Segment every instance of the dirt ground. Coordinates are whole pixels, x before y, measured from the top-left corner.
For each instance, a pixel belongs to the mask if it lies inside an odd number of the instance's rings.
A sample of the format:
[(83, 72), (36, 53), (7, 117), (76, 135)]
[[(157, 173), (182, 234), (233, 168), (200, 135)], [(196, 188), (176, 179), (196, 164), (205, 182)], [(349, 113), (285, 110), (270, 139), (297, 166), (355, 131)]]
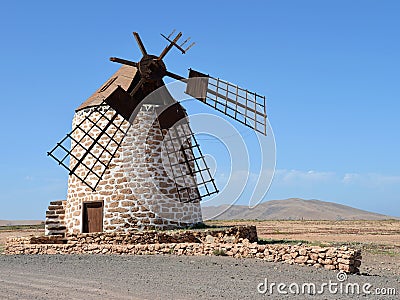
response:
[[(361, 248), (363, 255), (362, 264), (360, 272), (372, 275), (379, 275), (387, 273), (400, 275), (400, 221), (394, 220), (385, 220), (383, 221), (208, 221), (207, 224), (212, 225), (246, 225), (251, 224), (257, 226), (258, 236), (262, 239), (272, 243), (299, 243), (317, 245), (345, 245), (356, 248)], [(17, 230), (0, 230), (0, 253), (3, 252), (6, 238), (12, 236), (19, 236), (40, 235), (44, 233), (43, 229), (21, 229)]]
[[(16, 256), (0, 255), (0, 299), (59, 299), (142, 299), (183, 299), (315, 299), (335, 300), (340, 299), (397, 299), (400, 292), (400, 276), (385, 274), (381, 276), (349, 275), (339, 282), (338, 273), (334, 271), (284, 263), (276, 263), (255, 259), (239, 259), (230, 257), (212, 256), (141, 255), (132, 256), (126, 255), (20, 255)], [(369, 296), (360, 289), (360, 294), (352, 292), (346, 293), (329, 291), (327, 287), (320, 293), (321, 287), (329, 282), (364, 286), (367, 282), (371, 287)], [(319, 293), (289, 291), (288, 286), (294, 283), (300, 285), (307, 283), (315, 284)], [(279, 293), (276, 288), (265, 289), (266, 285), (270, 288), (272, 284), (282, 283), (286, 285), (285, 294)], [(380, 291), (386, 289), (385, 296), (379, 297), (376, 288)], [(261, 294), (258, 291), (259, 286), (267, 281)], [(388, 294), (388, 287), (393, 291)]]

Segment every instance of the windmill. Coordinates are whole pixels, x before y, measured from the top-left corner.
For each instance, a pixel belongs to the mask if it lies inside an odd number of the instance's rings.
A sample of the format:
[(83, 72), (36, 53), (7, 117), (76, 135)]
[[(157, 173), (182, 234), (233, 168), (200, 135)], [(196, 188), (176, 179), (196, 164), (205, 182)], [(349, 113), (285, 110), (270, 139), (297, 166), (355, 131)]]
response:
[[(70, 232), (76, 231), (85, 232), (110, 230), (144, 226), (163, 227), (192, 223), (196, 220), (201, 222), (201, 213), (199, 202), (205, 197), (219, 192), (195, 136), (190, 127), (188, 117), (182, 105), (174, 99), (165, 87), (163, 78), (167, 76), (185, 83), (186, 87), (185, 93), (225, 115), (262, 134), (266, 135), (267, 122), (265, 97), (241, 88), (228, 82), (191, 69), (187, 77), (183, 77), (167, 70), (163, 60), (170, 50), (175, 47), (184, 54), (195, 44), (189, 44), (189, 38), (178, 44), (182, 36), (181, 32), (175, 34), (175, 30), (168, 36), (161, 34), (168, 43), (159, 56), (148, 54), (138, 33), (133, 33), (142, 55), (139, 62), (113, 57), (109, 59), (124, 66), (90, 98), (77, 109), (72, 130), (47, 154), (69, 171), (69, 180), (68, 201), (63, 205), (66, 215), (64, 223)], [(183, 209), (184, 205), (171, 216), (170, 210), (158, 206), (163, 202), (159, 195), (148, 202), (149, 197), (141, 199), (146, 202), (144, 210), (148, 215), (143, 218), (135, 218), (132, 207), (137, 207), (138, 194), (147, 194), (141, 188), (140, 172), (130, 173), (125, 172), (121, 177), (129, 177), (132, 185), (137, 188), (128, 205), (123, 207), (117, 203), (112, 206), (109, 202), (127, 199), (119, 197), (122, 179), (110, 178), (114, 197), (106, 193), (107, 179), (118, 161), (127, 163), (126, 155), (145, 159), (146, 165), (131, 161), (135, 165), (145, 165), (158, 191), (177, 203), (194, 205), (195, 208)], [(139, 149), (126, 151), (126, 144), (133, 142), (146, 144)], [(145, 131), (144, 137), (137, 137), (139, 131)], [(196, 211), (196, 217), (189, 216), (192, 211)], [(123, 221), (113, 221), (122, 215)], [(95, 221), (97, 215), (102, 215), (101, 220)], [(134, 131), (134, 137), (127, 138)], [(79, 190), (75, 187), (79, 181)], [(160, 217), (169, 221), (156, 219)], [(119, 212), (114, 210), (121, 207)]]

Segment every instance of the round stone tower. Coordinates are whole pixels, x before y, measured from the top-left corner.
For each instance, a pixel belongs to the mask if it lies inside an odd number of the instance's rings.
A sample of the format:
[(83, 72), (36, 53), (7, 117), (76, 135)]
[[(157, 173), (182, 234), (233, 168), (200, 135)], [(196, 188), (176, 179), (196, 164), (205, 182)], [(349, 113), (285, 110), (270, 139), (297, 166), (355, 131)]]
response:
[[(157, 119), (158, 103), (140, 105), (133, 122), (129, 123), (119, 115), (107, 129), (85, 160), (85, 165), (80, 165), (68, 179), (68, 188), (67, 201), (63, 202), (65, 214), (63, 222), (67, 233), (124, 231), (146, 229), (167, 229), (185, 226), (202, 221), (199, 192), (196, 186), (195, 176), (190, 172), (193, 162), (193, 154), (190, 150), (190, 138), (182, 143), (176, 137), (190, 130), (188, 121), (181, 123), (172, 130), (162, 129)], [(83, 129), (73, 131), (70, 164), (74, 165), (84, 154), (95, 139), (90, 133), (105, 127), (110, 116), (116, 113), (103, 101), (119, 88), (127, 91), (131, 85), (137, 68), (123, 65), (107, 82), (88, 99), (76, 109), (72, 126)], [(94, 180), (86, 176), (88, 168), (99, 169), (104, 168), (104, 172), (94, 191), (77, 177), (83, 178), (87, 181)], [(177, 178), (173, 175), (177, 167), (183, 176)], [(178, 154), (174, 156), (168, 155), (171, 151)], [(184, 192), (179, 192), (179, 187), (183, 187)], [(168, 134), (169, 141), (164, 140)], [(80, 145), (75, 148), (77, 140)], [(97, 126), (92, 125), (98, 120)], [(173, 150), (177, 148), (181, 151)]]

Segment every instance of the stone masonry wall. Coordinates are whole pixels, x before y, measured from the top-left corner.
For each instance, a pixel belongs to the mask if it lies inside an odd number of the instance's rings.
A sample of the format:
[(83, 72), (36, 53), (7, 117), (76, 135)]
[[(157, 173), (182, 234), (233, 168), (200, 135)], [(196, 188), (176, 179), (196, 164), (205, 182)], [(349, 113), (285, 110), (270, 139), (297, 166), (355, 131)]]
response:
[[(170, 166), (165, 158), (166, 154), (163, 148), (161, 130), (154, 124), (155, 114), (153, 106), (143, 106), (129, 130), (109, 167), (106, 171), (94, 193), (74, 175), (70, 176), (68, 182), (68, 192), (65, 216), (66, 229), (69, 234), (82, 232), (82, 207), (84, 202), (97, 201), (103, 201), (104, 207), (103, 229), (105, 232), (160, 228), (165, 229), (188, 225), (202, 221), (201, 209), (199, 201), (184, 203), (178, 201), (176, 186), (169, 173)], [(84, 119), (93, 108), (88, 108), (75, 113), (73, 127)], [(78, 147), (74, 154), (79, 158), (83, 155), (84, 149)], [(101, 147), (96, 147), (90, 152), (100, 155), (102, 151)], [(86, 131), (92, 126), (89, 121), (81, 125)], [(87, 148), (91, 143), (93, 139), (85, 138), (83, 142)], [(83, 136), (83, 132), (77, 131), (74, 138), (79, 140)], [(82, 176), (85, 172), (84, 167), (79, 167), (76, 172)], [(109, 158), (107, 153), (103, 153), (99, 158), (105, 161)], [(118, 141), (123, 138), (123, 134), (117, 133), (114, 139)], [(113, 141), (107, 148), (112, 152), (116, 145)], [(110, 136), (116, 129), (111, 127), (106, 131)], [(100, 142), (105, 144), (109, 140), (104, 136)], [(122, 127), (125, 131), (129, 125), (126, 121)], [(106, 120), (101, 120), (100, 127), (105, 125)], [(120, 115), (115, 122), (122, 122)], [(192, 190), (193, 194), (197, 192), (197, 188)], [(94, 157), (89, 159), (95, 161)], [(114, 113), (110, 111), (110, 116)], [(73, 158), (70, 163), (74, 163)]]
[(116, 244), (111, 241), (108, 243), (77, 243), (77, 242), (65, 244), (29, 244), (26, 238), (9, 238), (6, 247), (6, 254), (10, 255), (27, 254), (113, 254), (136, 255), (146, 255), (155, 254), (162, 255), (166, 254), (191, 256), (196, 255), (217, 255), (228, 256), (236, 258), (253, 258), (262, 259), (269, 262), (285, 262), (291, 264), (297, 264), (332, 270), (341, 270), (348, 273), (355, 273), (359, 272), (358, 268), (361, 264), (361, 251), (344, 247), (336, 248), (332, 247), (302, 246), (297, 246), (284, 244), (272, 245), (262, 245), (255, 243), (250, 243), (248, 239), (239, 238), (238, 243), (217, 243), (207, 239), (201, 243), (162, 243), (140, 244)]

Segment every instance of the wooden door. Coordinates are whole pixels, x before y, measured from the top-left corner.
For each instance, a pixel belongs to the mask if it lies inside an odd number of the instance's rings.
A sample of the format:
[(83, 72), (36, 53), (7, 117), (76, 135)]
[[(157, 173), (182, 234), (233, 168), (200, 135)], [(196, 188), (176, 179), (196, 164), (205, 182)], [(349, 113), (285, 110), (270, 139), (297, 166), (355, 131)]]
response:
[(82, 232), (84, 233), (97, 232), (102, 232), (103, 230), (103, 202), (85, 202), (87, 203), (83, 203), (83, 228)]

